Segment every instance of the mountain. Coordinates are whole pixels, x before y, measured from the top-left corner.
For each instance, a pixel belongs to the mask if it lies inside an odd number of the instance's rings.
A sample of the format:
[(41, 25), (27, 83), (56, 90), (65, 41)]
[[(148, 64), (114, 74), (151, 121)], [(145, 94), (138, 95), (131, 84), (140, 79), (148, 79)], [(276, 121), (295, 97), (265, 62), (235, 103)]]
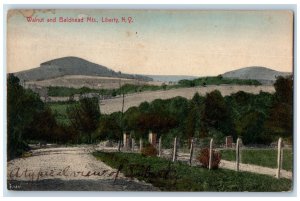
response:
[(264, 67), (261, 67), (255, 66), (253, 67), (247, 67), (236, 70), (230, 71), (223, 74), (222, 75), (223, 77), (228, 78), (247, 79), (251, 79), (256, 80), (263, 84), (272, 84), (276, 81), (276, 77), (281, 76), (287, 76), (293, 74), (289, 72), (281, 72)]
[(45, 62), (40, 64), (40, 67), (28, 70), (15, 73), (14, 74), (22, 80), (31, 81), (45, 80), (64, 76), (73, 75), (95, 76), (108, 77), (121, 78), (130, 79), (134, 79), (144, 81), (152, 81), (152, 78), (140, 75), (124, 74), (120, 72), (116, 72), (104, 66), (90, 62), (86, 60), (76, 57), (64, 57)]

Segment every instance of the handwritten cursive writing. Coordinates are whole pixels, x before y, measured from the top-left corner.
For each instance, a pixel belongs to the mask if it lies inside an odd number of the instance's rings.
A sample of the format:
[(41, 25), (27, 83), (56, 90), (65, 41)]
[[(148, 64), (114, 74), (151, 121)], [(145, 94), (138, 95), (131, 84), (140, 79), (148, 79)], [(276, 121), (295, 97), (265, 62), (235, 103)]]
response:
[(69, 178), (82, 177), (100, 176), (113, 177), (113, 176), (117, 177), (117, 172), (108, 170), (94, 171), (74, 171), (70, 170), (70, 166), (64, 167), (66, 168), (55, 170), (57, 169), (43, 170), (35, 171), (27, 168), (23, 170), (19, 167), (17, 167), (11, 170), (9, 174), (10, 179), (15, 179), (23, 177), (32, 180), (38, 180), (42, 178), (49, 177), (65, 177)]

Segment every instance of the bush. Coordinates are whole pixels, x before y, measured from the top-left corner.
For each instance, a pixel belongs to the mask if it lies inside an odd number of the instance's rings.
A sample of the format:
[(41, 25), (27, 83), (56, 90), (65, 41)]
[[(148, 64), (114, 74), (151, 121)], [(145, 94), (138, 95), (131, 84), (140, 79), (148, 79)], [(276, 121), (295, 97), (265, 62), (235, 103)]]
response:
[[(205, 149), (201, 149), (199, 156), (198, 155), (197, 159), (201, 164), (202, 167), (208, 168), (209, 166), (209, 148), (203, 148)], [(212, 164), (211, 168), (214, 169), (218, 169), (221, 159), (221, 153), (214, 150), (212, 150)]]
[(142, 148), (141, 152), (143, 156), (157, 156), (158, 152), (157, 149), (152, 145), (150, 144), (148, 145), (143, 148)]

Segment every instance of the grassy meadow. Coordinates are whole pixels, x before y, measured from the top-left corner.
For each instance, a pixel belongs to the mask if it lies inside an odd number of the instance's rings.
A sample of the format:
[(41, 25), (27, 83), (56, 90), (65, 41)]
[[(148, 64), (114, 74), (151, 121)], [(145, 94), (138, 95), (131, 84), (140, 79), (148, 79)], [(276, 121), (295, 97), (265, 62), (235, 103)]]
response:
[(209, 77), (203, 77), (192, 80), (180, 80), (177, 84), (173, 84), (169, 85), (163, 84), (160, 86), (149, 85), (145, 85), (126, 84), (121, 87), (117, 89), (93, 89), (85, 87), (80, 88), (60, 87), (51, 87), (53, 86), (48, 87), (48, 95), (54, 97), (68, 97), (72, 96), (76, 94), (95, 93), (105, 96), (112, 96), (112, 97), (123, 94), (129, 94), (146, 91), (168, 90), (170, 89), (190, 87), (200, 86), (213, 85), (229, 84), (240, 85), (262, 85), (256, 80), (246, 80), (234, 79), (224, 78), (221, 76), (213, 76)]
[(55, 118), (59, 124), (69, 125), (70, 123), (70, 122), (67, 115), (67, 109), (70, 105), (71, 106), (75, 104), (78, 104), (78, 102), (50, 102), (52, 103), (47, 103), (47, 105), (52, 111), (55, 117)]
[[(267, 167), (273, 168), (277, 168), (277, 149), (242, 149), (240, 153), (241, 153), (241, 163), (250, 164)], [(291, 149), (283, 149), (283, 159), (282, 168), (285, 170), (292, 171), (293, 165), (293, 153)], [(229, 150), (221, 150), (222, 158), (222, 159), (231, 161), (235, 161), (236, 159), (236, 154), (235, 150), (231, 150), (227, 149)]]
[(288, 191), (292, 190), (292, 181), (287, 179), (277, 179), (270, 176), (244, 172), (237, 172), (225, 169), (209, 170), (204, 168), (196, 167), (191, 167), (182, 162), (177, 162), (173, 163), (165, 159), (154, 157), (147, 157), (134, 153), (107, 153), (98, 151), (93, 153), (94, 156), (108, 165), (114, 168), (118, 169), (128, 177), (134, 177), (150, 183), (163, 191), (192, 191), (221, 192), (242, 192), (246, 191), (253, 192), (275, 192)]

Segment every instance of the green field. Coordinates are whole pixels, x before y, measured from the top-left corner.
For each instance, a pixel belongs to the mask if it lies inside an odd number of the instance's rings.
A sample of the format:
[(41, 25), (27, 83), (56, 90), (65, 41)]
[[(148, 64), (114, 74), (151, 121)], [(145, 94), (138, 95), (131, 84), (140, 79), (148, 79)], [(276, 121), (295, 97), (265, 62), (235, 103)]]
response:
[(151, 183), (163, 191), (192, 191), (223, 192), (241, 192), (245, 191), (254, 192), (275, 192), (288, 191), (292, 190), (292, 181), (287, 179), (277, 179), (270, 176), (244, 172), (237, 172), (225, 169), (209, 170), (204, 168), (196, 167), (191, 167), (184, 163), (180, 162), (173, 163), (164, 159), (156, 157), (145, 157), (139, 154), (131, 153), (107, 153), (98, 151), (93, 153), (95, 157), (112, 167), (118, 169), (128, 177), (134, 177), (147, 182)]
[(128, 94), (146, 91), (154, 91), (158, 90), (176, 88), (176, 85), (172, 85), (168, 86), (166, 85), (162, 86), (144, 85), (138, 85), (126, 84), (121, 87), (122, 88), (114, 89), (92, 89), (85, 87), (80, 88), (58, 87), (48, 87), (48, 95), (54, 97), (69, 97), (76, 94), (96, 93), (100, 95), (107, 96), (112, 96), (112, 97), (123, 94)]
[[(261, 150), (257, 149), (253, 150), (247, 149), (245, 150), (241, 150), (241, 163), (258, 165), (261, 166), (273, 168), (277, 168), (277, 151), (276, 149), (268, 150)], [(292, 171), (293, 167), (293, 154), (291, 149), (284, 149), (283, 154), (283, 161), (282, 168), (285, 170)], [(234, 161), (236, 156), (236, 154), (235, 150), (221, 150), (222, 158), (224, 160)]]
[(160, 86), (148, 85), (142, 85), (126, 84), (121, 87), (117, 89), (92, 89), (85, 87), (80, 88), (58, 87), (48, 87), (48, 95), (55, 97), (69, 97), (76, 94), (95, 93), (105, 96), (115, 96), (123, 94), (128, 94), (146, 91), (167, 90), (176, 88), (193, 87), (197, 86), (216, 85), (224, 84), (247, 85), (262, 85), (256, 80), (247, 80), (235, 79), (223, 78), (220, 76), (213, 76), (209, 77), (203, 77), (192, 80), (179, 80), (178, 84), (172, 85), (166, 85), (164, 84)]
[(47, 103), (47, 107), (48, 105), (54, 114), (55, 118), (59, 124), (63, 124), (68, 125), (70, 124), (70, 122), (67, 115), (67, 107), (71, 106), (79, 103), (73, 102), (75, 103), (61, 102), (54, 102), (50, 103)]
[(226, 84), (245, 85), (262, 85), (256, 80), (248, 80), (228, 78), (224, 78), (221, 76), (211, 76), (209, 77), (202, 77), (192, 80), (180, 80), (178, 84), (181, 86), (191, 87), (196, 86), (215, 85)]

